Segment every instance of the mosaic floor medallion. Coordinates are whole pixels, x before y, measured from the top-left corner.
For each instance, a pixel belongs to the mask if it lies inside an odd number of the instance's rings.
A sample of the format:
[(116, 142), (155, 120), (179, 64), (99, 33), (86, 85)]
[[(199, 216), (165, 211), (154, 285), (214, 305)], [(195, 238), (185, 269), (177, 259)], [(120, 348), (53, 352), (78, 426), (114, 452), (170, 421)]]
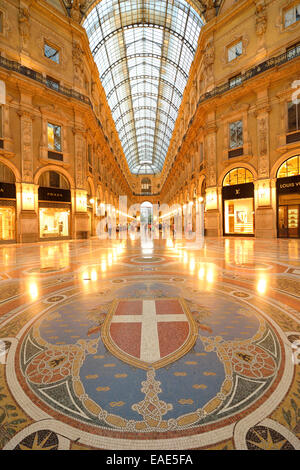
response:
[[(229, 425), (232, 421), (247, 416), (255, 407), (264, 403), (276, 388), (282, 376), (285, 354), (281, 338), (276, 329), (253, 308), (246, 305), (242, 307), (231, 297), (218, 294), (198, 294), (202, 302), (188, 298), (163, 296), (173, 290), (172, 285), (152, 281), (147, 283), (131, 282), (129, 286), (118, 288), (114, 295), (102, 302), (97, 294), (86, 299), (75, 299), (63, 302), (49, 310), (34, 322), (23, 335), (16, 350), (17, 377), (26, 395), (50, 416), (92, 434), (120, 437), (124, 431), (130, 439), (142, 439), (146, 432), (151, 438), (158, 433), (162, 436), (190, 435), (205, 433)], [(165, 294), (159, 298), (152, 295), (160, 289)], [(146, 297), (138, 296), (142, 292), (147, 293)]]
[[(292, 358), (300, 339), (299, 321), (295, 296), (298, 286), (286, 283), (282, 275), (269, 273), (268, 283), (279, 288), (262, 294), (259, 273), (256, 290), (254, 278), (248, 279), (246, 274), (235, 273), (235, 278), (223, 275), (219, 270), (205, 271), (201, 263), (195, 268), (196, 261), (180, 265), (175, 252), (172, 264), (159, 250), (151, 258), (151, 262), (157, 262), (156, 271), (140, 271), (141, 250), (124, 254), (127, 259), (135, 259), (136, 269), (122, 263), (103, 271), (83, 253), (81, 259), (83, 276), (73, 279), (68, 276), (41, 278), (37, 287), (28, 285), (29, 296), (25, 302), (21, 288), (19, 301), (10, 298), (0, 306), (0, 417), (0, 439), (4, 423), (11, 433), (0, 442), (1, 447), (21, 449), (55, 449), (76, 444), (101, 449), (184, 449), (209, 448), (213, 446), (249, 449), (297, 449), (300, 430), (300, 372)], [(89, 269), (90, 265), (98, 272), (93, 276)]]

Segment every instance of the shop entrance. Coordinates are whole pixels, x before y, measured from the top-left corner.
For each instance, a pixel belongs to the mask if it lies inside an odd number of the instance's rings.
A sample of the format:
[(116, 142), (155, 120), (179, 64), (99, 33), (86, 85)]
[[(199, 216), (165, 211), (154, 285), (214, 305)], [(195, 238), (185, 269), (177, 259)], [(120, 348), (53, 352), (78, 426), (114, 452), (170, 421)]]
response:
[(250, 171), (244, 168), (237, 168), (230, 171), (224, 178), (222, 191), (223, 205), (223, 231), (224, 235), (236, 235), (253, 236), (254, 234), (255, 226), (254, 191), (253, 176)]
[(299, 225), (299, 217), (300, 205), (285, 205), (283, 206), (279, 206), (278, 211), (278, 225), (279, 237), (284, 238), (300, 238)]
[(68, 182), (64, 176), (56, 172), (50, 171), (42, 174), (39, 180), (40, 186), (38, 190), (39, 208), (39, 235), (41, 240), (57, 239), (70, 237), (71, 202), (71, 195)]
[(300, 238), (300, 160), (300, 156), (294, 156), (285, 161), (278, 170), (277, 175), (276, 190), (277, 188), (277, 206), (278, 210), (277, 215), (277, 220), (278, 238)]
[(15, 207), (0, 207), (0, 241), (10, 241), (15, 239)]
[(15, 177), (12, 171), (7, 166), (0, 162), (0, 242), (4, 242), (15, 241), (16, 237), (16, 194)]

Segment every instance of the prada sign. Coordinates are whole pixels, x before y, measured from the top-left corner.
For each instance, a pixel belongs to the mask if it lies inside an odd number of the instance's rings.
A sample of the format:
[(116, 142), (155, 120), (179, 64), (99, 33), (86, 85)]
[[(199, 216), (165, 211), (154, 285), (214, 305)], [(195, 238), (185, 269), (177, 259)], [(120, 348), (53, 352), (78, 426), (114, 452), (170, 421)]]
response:
[(15, 199), (16, 197), (16, 188), (15, 184), (7, 183), (1, 183), (0, 181), (0, 198), (3, 199)]
[(277, 189), (277, 193), (281, 194), (294, 193), (300, 193), (300, 175), (296, 175), (298, 176), (294, 176), (282, 178), (278, 178), (276, 184)]
[(252, 183), (245, 183), (245, 184), (226, 186), (225, 185), (222, 189), (222, 195), (224, 200), (237, 199), (247, 198), (254, 197), (254, 184)]
[(70, 190), (55, 188), (39, 187), (38, 192), (38, 197), (39, 201), (52, 201), (59, 202), (57, 201), (64, 202), (71, 202), (71, 194)]

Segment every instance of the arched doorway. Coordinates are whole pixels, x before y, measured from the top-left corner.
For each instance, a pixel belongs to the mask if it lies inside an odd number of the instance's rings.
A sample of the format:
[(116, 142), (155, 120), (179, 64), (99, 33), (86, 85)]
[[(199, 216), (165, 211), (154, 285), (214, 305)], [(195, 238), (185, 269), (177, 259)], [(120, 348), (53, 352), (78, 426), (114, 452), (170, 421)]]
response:
[(140, 209), (140, 217), (141, 235), (147, 235), (149, 230), (153, 223), (153, 204), (148, 201), (146, 201), (141, 204)]
[(241, 167), (230, 170), (225, 176), (223, 180), (222, 194), (223, 204), (223, 231), (224, 235), (250, 236), (254, 236), (255, 223), (254, 210), (254, 177), (249, 169), (242, 167)]
[(277, 172), (277, 180), (276, 184), (277, 194), (277, 222), (278, 238), (300, 238), (300, 225), (299, 221), (300, 215), (300, 154), (287, 159), (279, 168)]
[(16, 237), (16, 195), (15, 176), (12, 170), (0, 161), (0, 242), (14, 241)]
[(70, 237), (71, 205), (71, 194), (69, 182), (61, 173), (54, 171), (46, 171), (40, 175), (38, 182), (39, 186), (38, 192), (39, 208), (39, 235), (41, 240), (68, 238)]

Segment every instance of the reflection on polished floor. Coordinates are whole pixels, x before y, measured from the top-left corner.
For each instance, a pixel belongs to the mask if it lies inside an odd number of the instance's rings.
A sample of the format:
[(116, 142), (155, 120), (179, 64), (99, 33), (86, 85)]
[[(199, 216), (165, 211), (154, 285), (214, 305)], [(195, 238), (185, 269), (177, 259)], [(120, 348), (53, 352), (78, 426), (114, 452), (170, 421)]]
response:
[(300, 281), (300, 240), (225, 239), (206, 239), (203, 247), (184, 241), (97, 240), (47, 242), (31, 245), (4, 245), (0, 247), (0, 449), (229, 449), (300, 449), (300, 371), (298, 354), (300, 350), (299, 305)]

